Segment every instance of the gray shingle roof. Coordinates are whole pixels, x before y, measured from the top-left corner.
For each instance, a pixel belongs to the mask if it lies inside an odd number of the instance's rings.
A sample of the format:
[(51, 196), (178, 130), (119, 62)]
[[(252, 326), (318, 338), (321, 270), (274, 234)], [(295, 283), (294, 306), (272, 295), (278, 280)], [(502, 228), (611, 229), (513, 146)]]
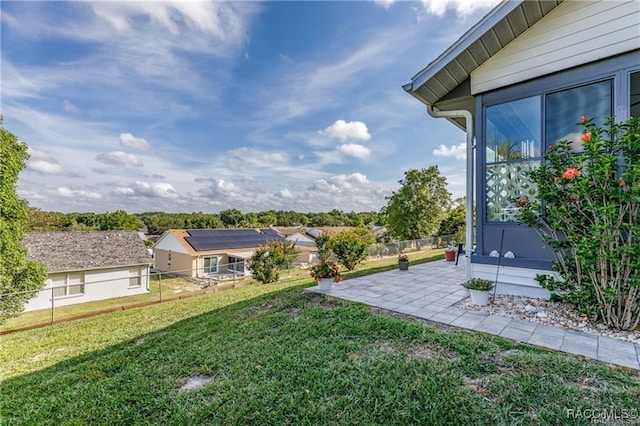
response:
[(90, 232), (59, 232), (25, 233), (24, 243), (27, 248), (29, 258), (44, 263), (47, 267), (49, 273), (56, 272), (145, 264), (152, 263), (151, 256), (137, 232), (133, 231), (92, 231)]

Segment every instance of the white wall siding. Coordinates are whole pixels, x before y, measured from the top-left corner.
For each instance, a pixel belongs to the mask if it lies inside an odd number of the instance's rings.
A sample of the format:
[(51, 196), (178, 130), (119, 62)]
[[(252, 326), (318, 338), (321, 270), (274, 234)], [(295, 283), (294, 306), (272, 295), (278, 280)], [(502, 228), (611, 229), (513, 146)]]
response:
[(471, 73), (471, 91), (474, 95), (598, 60), (640, 48), (640, 1), (583, 1), (567, 0)]
[[(84, 271), (84, 294), (56, 297), (53, 304), (58, 307), (94, 301), (147, 293), (149, 286), (149, 266), (136, 266), (107, 269)], [(50, 309), (52, 305), (52, 279), (48, 278), (43, 289), (25, 305), (25, 311), (31, 311), (43, 309)], [(139, 286), (131, 286), (130, 275), (130, 270), (141, 277)], [(50, 274), (56, 276), (63, 274)]]
[(185, 248), (172, 233), (168, 231), (158, 240), (154, 246), (154, 250), (157, 249), (162, 249), (168, 251), (176, 252), (178, 253), (189, 254)]
[[(549, 291), (541, 287), (535, 279), (536, 275), (541, 274), (553, 275), (557, 278), (557, 274), (550, 271), (511, 267), (500, 266), (498, 272), (496, 294), (507, 294), (521, 296), (534, 297), (547, 299), (551, 296)], [(496, 275), (497, 265), (492, 265), (472, 263), (472, 277), (481, 278), (496, 282)]]

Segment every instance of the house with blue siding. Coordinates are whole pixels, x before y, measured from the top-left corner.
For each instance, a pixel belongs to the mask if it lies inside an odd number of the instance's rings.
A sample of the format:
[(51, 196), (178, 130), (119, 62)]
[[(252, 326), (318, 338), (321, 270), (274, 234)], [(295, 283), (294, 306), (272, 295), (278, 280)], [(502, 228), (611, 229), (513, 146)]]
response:
[[(582, 115), (595, 119), (596, 124), (602, 125), (607, 117), (613, 115), (620, 121), (640, 115), (640, 1), (531, 1), (514, 0), (502, 2), (437, 58), (416, 74), (403, 89), (426, 106), (427, 119), (445, 118), (467, 133), (467, 226), (466, 245), (467, 267), (467, 277), (498, 278), (497, 292), (501, 293), (545, 297), (550, 294), (533, 279), (539, 273), (551, 273), (554, 255), (534, 230), (517, 222), (518, 208), (512, 201), (521, 197), (536, 198), (536, 187), (526, 176), (526, 171), (539, 165), (547, 148), (564, 139), (574, 142), (574, 150), (579, 153), (581, 129), (578, 124)], [(476, 207), (476, 216), (472, 217), (473, 203)]]

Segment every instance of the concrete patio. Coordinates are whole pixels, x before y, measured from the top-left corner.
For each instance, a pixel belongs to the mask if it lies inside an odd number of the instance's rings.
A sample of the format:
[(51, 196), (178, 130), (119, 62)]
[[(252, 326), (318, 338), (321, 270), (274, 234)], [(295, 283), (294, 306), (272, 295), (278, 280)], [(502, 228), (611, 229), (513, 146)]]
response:
[(499, 316), (468, 311), (454, 306), (468, 297), (468, 292), (459, 285), (464, 281), (465, 270), (464, 259), (456, 266), (453, 262), (439, 261), (412, 266), (406, 271), (395, 270), (347, 280), (333, 286), (332, 290), (327, 292), (320, 291), (317, 286), (309, 288), (308, 291), (326, 294), (347, 300), (359, 302), (439, 323), (470, 330), (484, 332), (525, 343), (599, 360), (603, 362), (640, 370), (640, 345), (591, 333), (568, 330), (552, 326)]

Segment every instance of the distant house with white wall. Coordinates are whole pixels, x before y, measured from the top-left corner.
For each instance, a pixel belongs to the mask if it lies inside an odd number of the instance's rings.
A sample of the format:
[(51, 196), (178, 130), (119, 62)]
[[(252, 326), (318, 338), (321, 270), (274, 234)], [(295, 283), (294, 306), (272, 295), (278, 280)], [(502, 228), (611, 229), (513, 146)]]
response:
[(149, 290), (149, 271), (152, 261), (149, 253), (138, 233), (133, 231), (92, 231), (88, 232), (57, 232), (25, 233), (24, 244), (27, 249), (29, 259), (39, 261), (46, 266), (48, 274), (44, 287), (36, 296), (28, 301), (25, 307), (25, 311), (51, 308), (52, 302), (57, 306), (62, 306), (145, 293)]
[(245, 265), (246, 261), (250, 259), (256, 249), (267, 244), (271, 241), (284, 241), (283, 237), (273, 230), (268, 229), (217, 229), (171, 230), (164, 233), (158, 240), (154, 246), (154, 267), (158, 270), (196, 278), (205, 278), (228, 274), (250, 275), (251, 273)]
[[(535, 198), (536, 189), (525, 172), (541, 163), (545, 151), (561, 139), (580, 138), (581, 129), (577, 124), (583, 114), (602, 126), (606, 117), (613, 115), (621, 121), (640, 116), (640, 1), (533, 1), (513, 0), (502, 2), (437, 58), (414, 76), (403, 88), (427, 107), (426, 112), (434, 118), (445, 118), (467, 132), (467, 247), (472, 247), (472, 230), (475, 221), (476, 239), (475, 253), (467, 249), (467, 276), (495, 279), (498, 271), (498, 292), (539, 296), (549, 295), (534, 279), (538, 273), (550, 273), (554, 255), (534, 230), (518, 223), (512, 199), (520, 197)], [(474, 186), (476, 197), (476, 218), (472, 217)], [(506, 252), (513, 252), (516, 258), (504, 258)], [(501, 251), (500, 257), (490, 256)]]

